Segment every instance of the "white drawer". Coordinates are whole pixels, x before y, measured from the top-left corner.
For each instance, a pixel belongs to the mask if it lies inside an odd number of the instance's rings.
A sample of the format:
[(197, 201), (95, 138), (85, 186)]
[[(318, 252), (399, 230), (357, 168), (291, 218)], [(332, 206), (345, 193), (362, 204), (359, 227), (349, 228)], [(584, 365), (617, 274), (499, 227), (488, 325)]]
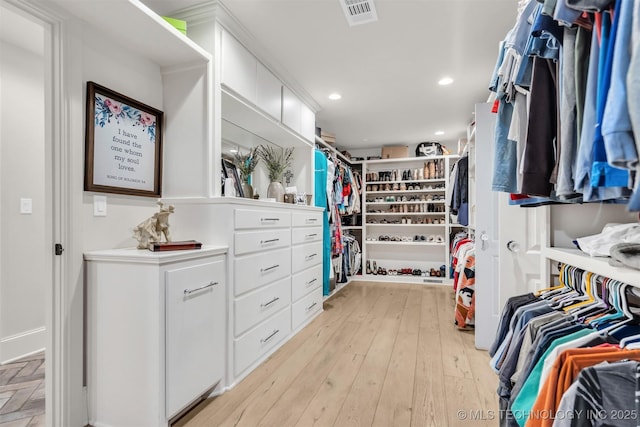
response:
[(304, 212), (302, 213), (298, 212), (294, 212), (292, 221), (294, 227), (315, 226), (313, 225), (321, 226), (323, 223), (323, 217), (324, 211), (318, 212)]
[(296, 228), (292, 229), (291, 236), (291, 240), (292, 244), (311, 243), (311, 242), (322, 241), (323, 237), (323, 231), (322, 227), (307, 227), (303, 228)]
[(291, 272), (291, 248), (287, 248), (234, 258), (234, 292), (235, 296), (283, 278), (289, 276)]
[(322, 291), (319, 289), (311, 293), (292, 305), (292, 329), (295, 330), (311, 318), (313, 315), (322, 310), (323, 300)]
[(291, 312), (289, 307), (277, 314), (248, 332), (241, 338), (234, 340), (234, 372), (237, 377), (261, 356), (271, 349), (280, 341), (289, 335), (291, 330)]
[(241, 297), (235, 301), (235, 337), (241, 334), (251, 327), (257, 324), (290, 304), (291, 298), (291, 278), (288, 277), (275, 283), (262, 288), (256, 291)]
[(290, 212), (273, 210), (259, 210), (237, 209), (235, 211), (235, 229), (262, 228), (283, 228), (290, 227), (291, 223), (291, 216)]
[(322, 286), (323, 280), (323, 267), (321, 263), (317, 265), (292, 276), (291, 286), (292, 288), (292, 301), (296, 301), (310, 292)]
[(288, 247), (291, 241), (291, 234), (290, 229), (273, 229), (271, 230), (249, 231), (239, 231), (235, 233), (234, 238), (235, 241), (234, 250), (235, 255), (239, 255), (248, 253), (277, 248)]
[(315, 242), (313, 243), (297, 246), (295, 248), (292, 255), (292, 272), (295, 273), (316, 265), (322, 262), (323, 255), (322, 252), (322, 242)]
[(166, 296), (166, 410), (165, 415), (169, 418), (220, 380), (223, 374), (224, 356), (220, 349), (225, 339), (224, 329), (219, 326), (225, 322), (225, 274), (226, 268), (225, 257), (212, 262), (167, 271), (165, 288)]

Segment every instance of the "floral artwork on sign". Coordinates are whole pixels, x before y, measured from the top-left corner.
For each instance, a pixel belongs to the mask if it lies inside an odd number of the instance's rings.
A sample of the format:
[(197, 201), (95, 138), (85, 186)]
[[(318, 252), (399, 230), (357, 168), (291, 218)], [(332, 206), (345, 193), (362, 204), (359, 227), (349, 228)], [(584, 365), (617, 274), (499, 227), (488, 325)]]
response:
[(156, 125), (156, 118), (148, 113), (143, 112), (128, 105), (125, 105), (108, 97), (96, 94), (95, 99), (95, 124), (103, 128), (105, 124), (115, 119), (119, 125), (121, 120), (130, 120), (132, 126), (142, 126), (142, 130), (148, 134), (151, 143), (155, 143)]
[(85, 190), (155, 197), (161, 196), (161, 149), (163, 112), (89, 81), (87, 87), (87, 101), (85, 151)]

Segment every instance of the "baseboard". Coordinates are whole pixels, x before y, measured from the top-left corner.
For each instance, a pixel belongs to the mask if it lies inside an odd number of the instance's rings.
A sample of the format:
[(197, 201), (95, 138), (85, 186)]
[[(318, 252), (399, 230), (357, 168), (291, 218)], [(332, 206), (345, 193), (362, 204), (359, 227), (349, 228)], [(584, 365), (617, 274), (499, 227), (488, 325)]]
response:
[(46, 327), (42, 327), (27, 331), (1, 339), (0, 340), (0, 364), (3, 364), (11, 362), (21, 358), (44, 350), (46, 346)]

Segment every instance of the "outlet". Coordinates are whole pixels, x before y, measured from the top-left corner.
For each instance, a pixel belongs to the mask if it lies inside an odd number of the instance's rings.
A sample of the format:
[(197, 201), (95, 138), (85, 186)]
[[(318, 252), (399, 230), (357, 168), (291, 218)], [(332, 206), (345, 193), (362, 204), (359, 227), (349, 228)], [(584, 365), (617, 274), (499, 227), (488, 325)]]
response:
[(93, 199), (94, 209), (94, 216), (97, 217), (103, 217), (107, 216), (107, 198), (106, 196), (94, 195), (94, 201)]

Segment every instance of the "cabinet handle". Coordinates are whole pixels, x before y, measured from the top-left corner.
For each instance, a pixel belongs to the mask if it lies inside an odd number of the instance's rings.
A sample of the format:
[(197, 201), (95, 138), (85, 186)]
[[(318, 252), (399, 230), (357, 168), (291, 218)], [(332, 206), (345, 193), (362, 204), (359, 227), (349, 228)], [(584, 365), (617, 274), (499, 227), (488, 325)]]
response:
[(261, 273), (269, 271), (274, 269), (280, 266), (276, 264), (277, 265), (274, 265), (270, 267), (263, 269), (259, 270), (261, 271)]
[(307, 282), (305, 287), (308, 287), (314, 283), (317, 282), (317, 278), (315, 278), (313, 279), (308, 282)]
[(313, 253), (315, 254), (311, 254), (305, 257), (307, 258), (304, 259), (308, 260), (311, 259), (316, 256), (317, 256), (317, 253)]
[(274, 297), (273, 299), (266, 303), (260, 304), (260, 307), (263, 308), (264, 308), (274, 303), (280, 299), (279, 297)]
[(184, 295), (189, 295), (195, 292), (196, 292), (215, 286), (219, 284), (219, 282), (210, 282), (209, 284), (193, 289), (185, 289), (184, 291)]
[(281, 219), (279, 218), (261, 218), (261, 221), (278, 221)]
[(317, 305), (317, 302), (314, 302), (314, 303), (305, 309), (308, 311), (310, 310)]
[(318, 236), (317, 235), (317, 233), (312, 233), (314, 234), (308, 234), (304, 237), (306, 238), (310, 238)]
[(271, 243), (276, 242), (280, 240), (279, 238), (275, 238), (276, 239), (263, 240), (265, 241), (261, 240), (260, 243), (263, 245), (269, 243)]
[(267, 337), (260, 340), (261, 343), (265, 343), (267, 342), (276, 335), (279, 331), (280, 330), (276, 329)]
[(305, 221), (310, 222), (314, 222), (318, 220), (317, 218), (307, 218), (307, 220)]

